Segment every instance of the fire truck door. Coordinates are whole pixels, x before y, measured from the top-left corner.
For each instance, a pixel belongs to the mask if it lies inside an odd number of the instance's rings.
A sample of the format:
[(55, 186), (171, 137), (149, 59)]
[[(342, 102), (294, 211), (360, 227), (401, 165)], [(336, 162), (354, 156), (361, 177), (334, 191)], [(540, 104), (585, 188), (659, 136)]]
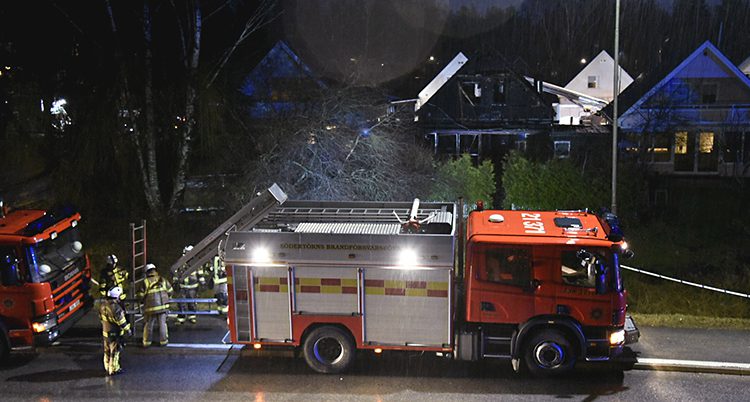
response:
[(522, 322), (534, 312), (535, 295), (530, 286), (532, 280), (531, 249), (527, 247), (502, 247), (488, 246), (478, 248), (475, 264), (476, 280), (471, 303), (478, 303), (479, 317), (481, 322), (494, 323)]

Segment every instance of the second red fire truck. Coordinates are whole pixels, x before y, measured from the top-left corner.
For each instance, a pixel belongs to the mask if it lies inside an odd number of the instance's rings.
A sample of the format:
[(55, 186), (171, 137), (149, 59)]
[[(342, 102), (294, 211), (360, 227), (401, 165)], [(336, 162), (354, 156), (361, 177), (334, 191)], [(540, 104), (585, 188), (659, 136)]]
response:
[(0, 200), (0, 361), (4, 360), (10, 350), (50, 344), (93, 307), (93, 300), (89, 294), (91, 272), (88, 258), (84, 251), (77, 227), (82, 216), (70, 207), (57, 208), (51, 211), (37, 210), (9, 210), (3, 207)]
[(268, 346), (299, 348), (310, 368), (323, 373), (338, 373), (349, 368), (357, 350), (381, 351), (403, 350), (435, 352), (463, 360), (495, 358), (509, 359), (516, 370), (525, 368), (535, 375), (566, 373), (579, 361), (604, 361), (617, 357), (627, 342), (637, 341), (637, 328), (626, 332), (626, 294), (618, 261), (629, 254), (615, 216), (598, 216), (586, 211), (494, 211), (478, 208), (469, 214), (464, 230), (460, 211), (454, 203), (331, 202), (287, 201), (284, 195), (277, 206), (247, 229), (231, 231), (223, 241), (223, 257), (229, 277), (229, 324), (232, 342), (251, 345), (257, 349)]

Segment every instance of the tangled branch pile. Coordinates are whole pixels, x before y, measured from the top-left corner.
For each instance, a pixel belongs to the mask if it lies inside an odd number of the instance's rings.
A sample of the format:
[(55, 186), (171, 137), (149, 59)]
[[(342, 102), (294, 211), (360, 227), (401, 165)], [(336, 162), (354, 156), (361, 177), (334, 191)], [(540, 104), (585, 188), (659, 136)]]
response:
[(339, 90), (328, 90), (307, 102), (305, 107), (279, 114), (277, 118), (265, 120), (252, 126), (259, 157), (247, 164), (242, 194), (236, 194), (238, 201), (245, 201), (254, 193), (276, 181), (292, 198), (327, 200), (401, 200), (429, 193), (433, 168), (432, 153), (415, 142), (413, 122), (410, 116), (396, 111), (387, 112), (387, 105), (381, 101), (385, 98), (367, 89), (348, 88)]

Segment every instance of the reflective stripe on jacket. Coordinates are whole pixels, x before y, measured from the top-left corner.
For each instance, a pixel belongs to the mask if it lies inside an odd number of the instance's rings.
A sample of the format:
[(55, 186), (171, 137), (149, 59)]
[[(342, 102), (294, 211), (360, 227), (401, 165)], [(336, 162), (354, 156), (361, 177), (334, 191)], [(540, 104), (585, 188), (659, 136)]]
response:
[(99, 309), (99, 314), (102, 325), (102, 332), (104, 337), (117, 336), (121, 336), (130, 329), (130, 325), (127, 321), (124, 311), (116, 299), (107, 298), (101, 302)]
[(198, 277), (197, 276), (196, 272), (193, 272), (184, 278), (180, 284), (180, 288), (183, 289), (197, 289), (199, 285)]

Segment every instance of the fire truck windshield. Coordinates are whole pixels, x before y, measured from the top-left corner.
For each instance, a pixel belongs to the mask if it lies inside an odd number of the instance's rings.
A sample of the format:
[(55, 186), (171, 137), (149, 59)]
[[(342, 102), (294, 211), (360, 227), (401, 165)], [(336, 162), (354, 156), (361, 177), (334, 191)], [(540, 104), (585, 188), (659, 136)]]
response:
[(44, 282), (50, 280), (62, 272), (71, 265), (78, 259), (83, 256), (83, 248), (77, 228), (71, 227), (61, 232), (54, 238), (44, 240), (34, 245), (27, 247), (26, 252), (28, 258), (30, 275), (33, 282)]

